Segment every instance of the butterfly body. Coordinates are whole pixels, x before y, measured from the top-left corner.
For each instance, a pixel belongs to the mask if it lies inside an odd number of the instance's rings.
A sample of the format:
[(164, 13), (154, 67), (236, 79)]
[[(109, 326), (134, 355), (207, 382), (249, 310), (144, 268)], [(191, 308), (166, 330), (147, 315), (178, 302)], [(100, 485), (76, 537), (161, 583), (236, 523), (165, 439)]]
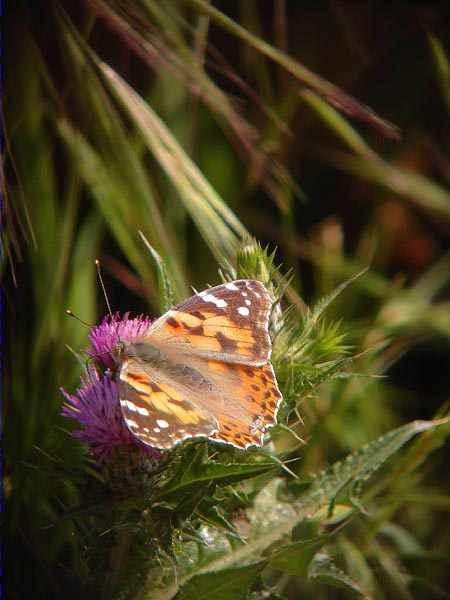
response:
[(264, 432), (276, 423), (276, 416), (281, 398), (270, 361), (271, 343), (268, 331), (268, 322), (272, 301), (263, 284), (253, 280), (239, 280), (203, 291), (172, 309), (153, 323), (145, 335), (129, 344), (121, 344), (116, 353), (122, 412), (129, 430), (144, 443), (162, 449), (169, 449), (186, 438), (203, 437), (244, 449), (252, 445), (262, 445)]
[(147, 363), (153, 363), (156, 365), (161, 365), (165, 362), (167, 362), (167, 358), (162, 350), (153, 345), (143, 337), (143, 340), (123, 345), (120, 355), (129, 359), (135, 359)]

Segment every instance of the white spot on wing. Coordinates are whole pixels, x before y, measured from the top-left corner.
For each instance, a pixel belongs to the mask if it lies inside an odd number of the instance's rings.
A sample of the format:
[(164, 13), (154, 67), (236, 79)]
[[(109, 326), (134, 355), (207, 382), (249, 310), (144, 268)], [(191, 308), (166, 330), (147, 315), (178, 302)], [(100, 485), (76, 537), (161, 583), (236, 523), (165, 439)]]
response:
[(144, 407), (140, 407), (136, 406), (136, 409), (139, 414), (143, 416), (147, 416), (149, 415), (149, 411), (145, 408)]
[(239, 289), (234, 283), (227, 283), (225, 286), (226, 289), (230, 290), (235, 291)]
[(156, 427), (154, 429), (153, 427), (153, 431), (156, 433), (159, 433), (160, 432), (160, 428)]
[(209, 294), (209, 293), (201, 297), (206, 302), (215, 304), (218, 308), (223, 308), (227, 306), (227, 302), (225, 300), (218, 298), (212, 294)]
[(248, 296), (247, 292), (242, 292), (242, 296), (247, 297)]
[(245, 302), (247, 305), (251, 305), (251, 301), (247, 299), (246, 298)]
[(137, 428), (138, 426), (138, 424), (134, 421), (130, 419), (126, 419), (126, 422), (129, 427), (133, 428)]
[(137, 407), (136, 406), (133, 402), (127, 401), (125, 401), (125, 405), (127, 406), (128, 410), (132, 411), (130, 412), (135, 412), (137, 411)]
[(243, 316), (248, 316), (249, 314), (249, 309), (246, 307), (240, 307), (237, 309), (239, 314)]
[(166, 421), (162, 419), (157, 419), (156, 424), (161, 428), (167, 428), (169, 427), (169, 423)]

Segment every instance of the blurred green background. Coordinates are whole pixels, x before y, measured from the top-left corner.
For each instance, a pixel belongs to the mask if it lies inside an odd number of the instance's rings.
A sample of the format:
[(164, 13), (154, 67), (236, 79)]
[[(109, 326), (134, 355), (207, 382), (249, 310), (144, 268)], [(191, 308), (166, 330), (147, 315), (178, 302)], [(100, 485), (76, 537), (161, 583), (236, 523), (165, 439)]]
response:
[[(301, 311), (364, 267), (371, 267), (333, 303), (326, 318), (340, 322), (348, 343), (359, 353), (380, 343), (378, 352), (356, 359), (356, 371), (384, 377), (336, 381), (300, 403), (308, 445), (300, 452), (302, 474), (317, 471), (392, 428), (415, 419), (428, 419), (445, 414), (450, 390), (450, 258), (447, 252), (450, 229), (450, 65), (450, 7), (440, 2), (299, 2), (286, 0), (204, 1), (107, 0), (30, 2), (20, 0), (5, 7), (3, 190), (4, 415), (5, 423), (4, 505), (7, 510), (5, 564), (12, 598), (24, 597), (30, 581), (37, 597), (80, 597), (84, 546), (70, 519), (58, 520), (81, 501), (87, 469), (84, 450), (67, 435), (68, 423), (59, 416), (62, 399), (58, 388), (75, 389), (81, 368), (66, 346), (79, 350), (87, 344), (87, 329), (64, 314), (67, 307), (91, 324), (107, 312), (95, 274), (94, 259), (100, 258), (112, 310), (160, 314), (156, 268), (137, 233), (141, 229), (166, 263), (177, 300), (187, 297), (191, 288), (218, 283), (217, 266), (232, 263), (240, 241), (249, 235), (277, 250), (275, 262), (294, 275), (287, 299)], [(385, 498), (368, 524), (355, 526), (354, 536), (338, 543), (341, 562), (354, 567), (354, 548), (361, 547), (367, 565), (365, 584), (374, 598), (443, 598), (448, 585), (448, 560), (450, 543), (448, 447), (439, 447), (413, 474), (408, 470), (383, 489)], [(305, 586), (295, 578), (285, 589), (286, 598), (346, 598), (348, 592)]]

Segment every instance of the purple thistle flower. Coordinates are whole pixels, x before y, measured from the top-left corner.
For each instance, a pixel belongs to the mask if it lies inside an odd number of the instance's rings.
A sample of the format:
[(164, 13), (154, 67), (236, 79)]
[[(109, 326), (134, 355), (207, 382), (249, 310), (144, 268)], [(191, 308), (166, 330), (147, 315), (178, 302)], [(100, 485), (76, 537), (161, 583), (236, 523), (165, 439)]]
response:
[(91, 367), (77, 392), (73, 395), (61, 390), (67, 402), (62, 410), (62, 414), (67, 417), (76, 420), (83, 428), (72, 432), (73, 436), (89, 444), (93, 453), (100, 459), (104, 459), (117, 447), (127, 445), (133, 445), (155, 458), (159, 458), (160, 454), (157, 450), (149, 447), (141, 442), (130, 432), (125, 423), (122, 415), (119, 400), (119, 388), (109, 372), (102, 376), (98, 374), (97, 370)]
[(125, 313), (122, 318), (117, 312), (117, 314), (105, 316), (99, 325), (93, 327), (90, 332), (89, 337), (92, 349), (88, 351), (89, 356), (97, 359), (107, 367), (113, 369), (116, 367), (115, 362), (111, 354), (112, 351), (119, 342), (130, 342), (144, 335), (152, 323), (151, 319), (142, 315), (135, 318), (129, 318), (129, 313)]
[(113, 350), (119, 342), (131, 342), (145, 334), (152, 322), (148, 317), (141, 316), (129, 319), (129, 313), (125, 313), (122, 318), (117, 314), (105, 317), (99, 325), (92, 328), (89, 335), (91, 348), (87, 353), (108, 368), (105, 374), (100, 375), (94, 366), (88, 367), (86, 377), (82, 379), (82, 383), (74, 395), (60, 389), (67, 401), (61, 412), (63, 416), (76, 420), (83, 427), (72, 432), (73, 436), (89, 444), (92, 451), (98, 459), (105, 459), (115, 448), (132, 445), (155, 458), (161, 457), (159, 451), (144, 444), (130, 432), (124, 421), (119, 400), (119, 388), (110, 369), (115, 370), (117, 365), (112, 355)]

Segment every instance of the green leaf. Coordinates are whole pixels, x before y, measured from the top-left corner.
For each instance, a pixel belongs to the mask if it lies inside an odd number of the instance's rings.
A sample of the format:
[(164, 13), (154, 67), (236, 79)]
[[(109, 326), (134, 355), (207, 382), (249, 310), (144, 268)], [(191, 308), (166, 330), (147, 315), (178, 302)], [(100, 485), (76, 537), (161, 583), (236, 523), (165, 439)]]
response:
[(218, 572), (209, 572), (193, 576), (181, 589), (177, 595), (175, 600), (245, 600), (248, 596), (248, 592), (265, 566), (265, 561), (259, 561), (245, 566), (223, 570)]
[(158, 277), (158, 283), (161, 306), (161, 312), (164, 313), (168, 311), (174, 304), (174, 297), (168, 273), (164, 262), (161, 257), (151, 245), (145, 236), (142, 231), (138, 231), (140, 236), (146, 245), (156, 264)]
[[(218, 506), (211, 505), (204, 500), (201, 505), (197, 509), (196, 514), (205, 522), (209, 525), (214, 526), (219, 529), (223, 529), (232, 536), (242, 540), (233, 526), (225, 517), (223, 513)], [(211, 501), (215, 501), (214, 497)]]
[[(272, 544), (285, 535), (289, 535), (293, 530), (306, 516), (319, 514), (321, 509), (333, 504), (337, 494), (343, 493), (345, 489), (352, 490), (355, 481), (368, 478), (393, 452), (419, 432), (436, 427), (445, 421), (415, 422), (392, 432), (376, 440), (360, 451), (349, 456), (346, 460), (336, 463), (332, 468), (315, 478), (310, 488), (306, 492), (303, 485), (297, 502), (282, 502), (279, 498), (284, 486), (283, 480), (273, 480), (259, 492), (255, 499), (251, 519), (251, 531), (246, 545), (236, 547), (232, 553), (220, 559), (216, 566), (226, 567), (238, 563), (243, 560), (259, 556)], [(301, 543), (297, 546), (292, 546), (290, 550), (301, 552)], [(228, 465), (229, 469), (239, 469), (240, 465)], [(299, 487), (294, 483), (288, 487), (294, 491)], [(323, 521), (328, 515), (323, 510)], [(254, 464), (245, 468), (255, 468)]]
[(104, 63), (99, 63), (99, 67), (103, 72), (105, 79), (129, 113), (139, 130), (146, 144), (178, 192), (180, 199), (219, 262), (226, 260), (230, 261), (234, 255), (240, 238), (248, 236), (248, 232), (239, 220), (215, 191), (183, 149), (166, 125), (152, 109), (116, 72)]
[(339, 155), (334, 160), (336, 165), (361, 178), (380, 185), (408, 201), (414, 203), (418, 206), (447, 220), (450, 219), (450, 195), (445, 187), (420, 174), (397, 167), (381, 159), (373, 160), (368, 160), (345, 155)]
[(393, 138), (398, 138), (398, 133), (395, 127), (378, 116), (372, 111), (342, 90), (311, 71), (303, 65), (264, 40), (256, 36), (221, 12), (204, 0), (188, 0), (189, 4), (198, 10), (207, 15), (218, 25), (244, 41), (259, 52), (277, 63), (301, 82), (325, 98), (330, 104), (334, 104), (340, 110), (370, 124), (378, 129), (387, 136)]
[(358, 584), (354, 581), (340, 569), (336, 567), (328, 555), (319, 552), (313, 559), (308, 570), (308, 578), (311, 580), (326, 584), (335, 587), (343, 588), (359, 595), (364, 595)]
[[(368, 479), (383, 463), (412, 438), (419, 433), (429, 430), (448, 423), (448, 418), (434, 421), (415, 421), (392, 431), (370, 443), (360, 450), (347, 456), (344, 460), (336, 463), (327, 470), (315, 477), (312, 484), (308, 490), (300, 499), (300, 503), (306, 506), (316, 507), (318, 509), (328, 504), (331, 510), (337, 497), (346, 493), (351, 498), (360, 492), (360, 484)], [(295, 482), (290, 487), (295, 490)]]
[(332, 131), (357, 154), (368, 159), (377, 157), (375, 153), (356, 130), (346, 121), (338, 111), (322, 98), (311, 90), (303, 90), (300, 94), (301, 98), (309, 105), (324, 122), (328, 124), (331, 131)]
[(408, 531), (403, 527), (395, 523), (387, 522), (380, 528), (379, 533), (389, 538), (392, 543), (396, 545), (399, 550), (402, 554), (410, 554), (414, 553), (418, 554), (423, 552), (423, 548), (417, 540), (413, 533)]
[(170, 495), (183, 493), (193, 487), (214, 482), (221, 485), (227, 485), (266, 473), (278, 467), (271, 462), (247, 463), (206, 463), (192, 462), (187, 468), (164, 489), (163, 496), (166, 497)]
[(358, 540), (351, 540), (344, 536), (339, 536), (339, 549), (342, 553), (343, 557), (345, 561), (346, 569), (350, 577), (358, 582), (362, 590), (370, 597), (376, 597), (380, 594), (377, 594), (378, 585), (377, 580), (373, 571), (373, 566), (369, 561), (370, 556), (367, 556), (366, 548), (360, 544), (358, 544)]
[(327, 536), (320, 536), (312, 539), (299, 541), (288, 545), (272, 556), (269, 563), (271, 567), (291, 574), (305, 578), (308, 576), (308, 569), (312, 559), (316, 553), (324, 544), (327, 540)]
[(164, 218), (154, 180), (143, 163), (141, 146), (130, 135), (129, 125), (125, 125), (116, 106), (111, 100), (94, 65), (96, 61), (95, 54), (61, 8), (58, 12), (58, 24), (61, 28), (64, 64), (70, 66), (73, 81), (85, 90), (79, 98), (81, 112), (87, 108), (92, 127), (74, 127), (58, 110), (56, 125), (69, 153), (71, 161), (118, 241), (124, 254), (140, 275), (147, 294), (154, 303), (156, 298), (153, 274), (137, 242), (136, 231), (141, 228), (165, 261), (178, 297), (184, 297), (188, 290), (181, 264), (180, 249), (169, 225)]
[(444, 45), (441, 42), (436, 35), (429, 34), (428, 39), (434, 63), (437, 81), (439, 85), (443, 99), (447, 106), (447, 108), (450, 112), (450, 66)]
[(318, 322), (325, 311), (336, 298), (350, 285), (368, 271), (368, 268), (365, 268), (352, 276), (337, 287), (329, 294), (318, 301), (307, 318), (305, 325), (305, 330), (303, 335), (309, 334), (311, 330)]
[[(355, 483), (366, 480), (397, 450), (415, 435), (449, 422), (446, 418), (436, 421), (416, 421), (386, 434), (343, 460), (336, 463), (329, 469), (313, 478), (311, 486), (305, 491), (304, 485), (298, 486), (296, 482), (286, 486), (284, 480), (277, 478), (272, 479), (255, 497), (252, 508), (248, 514), (250, 522), (250, 530), (246, 544), (237, 544), (232, 551), (208, 564), (209, 568), (220, 570), (238, 565), (245, 561), (258, 559), (271, 546), (284, 537), (289, 536), (298, 531), (297, 526), (306, 518), (320, 515), (320, 522), (327, 521), (328, 515), (324, 508), (333, 507), (337, 496), (346, 492), (350, 495), (355, 492)], [(185, 488), (182, 480), (172, 490), (192, 490), (192, 482), (205, 482), (205, 473), (201, 469), (209, 468), (210, 464), (198, 465), (198, 459), (192, 461), (187, 470), (195, 474), (198, 469), (199, 473), (196, 477), (190, 475)], [(324, 573), (321, 573), (320, 562), (312, 568), (313, 576), (326, 575), (327, 570), (323, 562)], [(330, 567), (328, 576), (345, 580), (345, 573), (341, 576)], [(239, 469), (242, 465), (228, 465), (230, 471), (226, 474), (232, 478), (233, 469)], [(301, 551), (301, 544), (292, 547), (292, 552)], [(256, 468), (261, 465), (244, 465), (244, 469)], [(296, 492), (297, 499), (284, 492)], [(220, 475), (226, 481), (225, 470)], [(286, 554), (286, 565), (290, 557)], [(182, 573), (178, 580), (183, 581)]]

